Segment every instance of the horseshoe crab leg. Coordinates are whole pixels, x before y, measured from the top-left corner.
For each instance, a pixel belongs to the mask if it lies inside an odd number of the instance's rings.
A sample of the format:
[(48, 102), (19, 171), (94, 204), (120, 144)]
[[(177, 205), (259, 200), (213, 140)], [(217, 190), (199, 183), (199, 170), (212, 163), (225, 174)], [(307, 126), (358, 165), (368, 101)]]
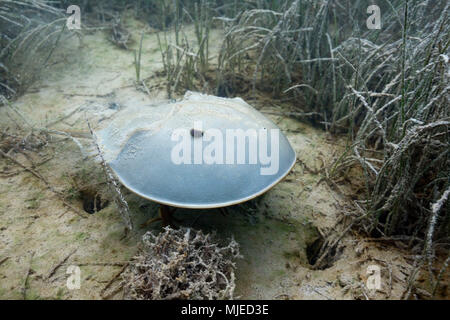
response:
[(167, 225), (174, 226), (173, 222), (175, 219), (173, 218), (173, 214), (176, 210), (176, 208), (171, 208), (168, 206), (164, 205), (160, 205), (159, 209), (158, 210), (158, 217), (152, 218), (143, 223), (141, 226), (143, 228), (153, 223), (158, 221), (162, 221), (163, 226), (169, 226)]

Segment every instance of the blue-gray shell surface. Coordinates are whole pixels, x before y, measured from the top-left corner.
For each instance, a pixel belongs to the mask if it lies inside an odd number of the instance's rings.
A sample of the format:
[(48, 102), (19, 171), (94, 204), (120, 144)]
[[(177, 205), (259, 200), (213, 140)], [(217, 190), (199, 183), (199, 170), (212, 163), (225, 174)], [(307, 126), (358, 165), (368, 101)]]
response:
[[(177, 142), (172, 139), (173, 131), (181, 128), (191, 132), (191, 139), (200, 139), (192, 131), (195, 122), (202, 124), (202, 133), (207, 133), (209, 128), (219, 129), (225, 137), (227, 129), (246, 129), (265, 130), (278, 129), (276, 125), (240, 98), (222, 98), (188, 91), (181, 101), (163, 103), (155, 105), (130, 106), (118, 111), (107, 127), (96, 132), (97, 140), (106, 161), (124, 186), (141, 197), (163, 204), (176, 207), (201, 209), (223, 207), (243, 202), (261, 195), (279, 182), (289, 173), (296, 161), (296, 154), (286, 137), (279, 130), (279, 164), (277, 174), (261, 175), (261, 168), (265, 166), (258, 161), (254, 164), (222, 164), (218, 163), (182, 164), (174, 163), (171, 157), (172, 151)], [(249, 151), (247, 147), (245, 159), (249, 159)]]

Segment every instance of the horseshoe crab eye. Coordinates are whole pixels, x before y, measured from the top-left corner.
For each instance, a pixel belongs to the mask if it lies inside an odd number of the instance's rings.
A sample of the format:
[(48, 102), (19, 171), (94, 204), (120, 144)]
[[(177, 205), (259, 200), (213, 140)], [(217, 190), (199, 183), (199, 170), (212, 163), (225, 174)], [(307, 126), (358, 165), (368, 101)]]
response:
[(203, 132), (203, 131), (192, 128), (190, 131), (191, 136), (195, 138), (202, 137), (204, 133)]

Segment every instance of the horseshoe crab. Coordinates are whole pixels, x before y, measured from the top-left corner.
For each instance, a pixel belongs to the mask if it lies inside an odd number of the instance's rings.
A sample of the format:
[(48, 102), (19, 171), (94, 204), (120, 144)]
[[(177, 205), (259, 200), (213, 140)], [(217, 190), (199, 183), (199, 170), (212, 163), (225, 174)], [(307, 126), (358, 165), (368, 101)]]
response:
[(283, 179), (291, 170), (296, 160), (296, 154), (286, 137), (282, 134), (276, 125), (240, 98), (222, 98), (188, 91), (181, 101), (153, 105), (128, 107), (118, 111), (109, 126), (96, 133), (99, 145), (106, 161), (124, 186), (138, 195), (161, 204), (160, 216), (165, 224), (173, 211), (168, 207), (200, 209), (221, 208), (247, 201), (263, 194)]

